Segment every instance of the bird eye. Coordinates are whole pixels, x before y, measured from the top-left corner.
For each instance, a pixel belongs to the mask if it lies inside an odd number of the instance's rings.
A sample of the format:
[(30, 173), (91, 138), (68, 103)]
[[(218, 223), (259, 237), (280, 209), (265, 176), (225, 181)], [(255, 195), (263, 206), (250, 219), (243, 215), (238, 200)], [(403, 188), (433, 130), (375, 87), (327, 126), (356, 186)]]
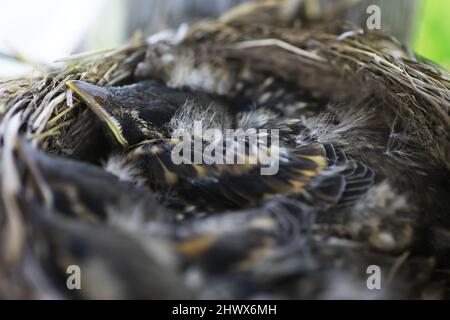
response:
[(95, 102), (99, 104), (105, 104), (105, 103), (104, 99), (98, 96), (95, 97)]

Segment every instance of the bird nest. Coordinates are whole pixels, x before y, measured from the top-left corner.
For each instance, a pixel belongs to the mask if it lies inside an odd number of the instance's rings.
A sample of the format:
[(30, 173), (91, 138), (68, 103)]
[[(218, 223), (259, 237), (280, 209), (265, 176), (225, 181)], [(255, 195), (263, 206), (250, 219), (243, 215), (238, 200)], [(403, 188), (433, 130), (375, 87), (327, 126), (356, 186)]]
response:
[[(412, 176), (411, 181), (403, 177), (392, 187), (381, 184), (373, 196), (398, 205), (403, 193), (429, 193), (402, 219), (412, 228), (398, 233), (414, 233), (406, 243), (386, 249), (389, 235), (380, 220), (370, 216), (355, 229), (353, 223), (316, 224), (316, 237), (339, 239), (340, 245), (335, 254), (355, 246), (366, 245), (377, 254), (385, 254), (389, 260), (389, 280), (395, 278), (405, 261), (416, 261), (414, 250), (416, 242), (423, 243), (438, 242), (450, 236), (443, 226), (434, 233), (417, 228), (423, 221), (431, 229), (442, 223), (440, 219), (447, 209), (446, 185), (435, 179), (423, 190), (422, 177), (449, 177), (450, 163), (450, 76), (447, 71), (422, 59), (392, 37), (384, 34), (364, 31), (346, 23), (296, 22), (280, 14), (278, 5), (269, 2), (267, 6), (257, 5), (240, 7), (215, 20), (204, 21), (175, 32), (160, 33), (147, 39), (137, 37), (122, 47), (108, 51), (76, 55), (65, 59), (66, 68), (49, 71), (42, 76), (0, 82), (1, 128), (1, 187), (2, 197), (1, 216), (2, 254), (0, 295), (36, 297), (22, 274), (27, 273), (24, 259), (30, 217), (24, 214), (19, 201), (23, 176), (16, 160), (18, 141), (25, 141), (53, 156), (70, 158), (75, 152), (82, 161), (96, 163), (98, 151), (96, 118), (65, 84), (71, 80), (81, 80), (101, 86), (117, 86), (153, 79), (174, 87), (191, 89), (219, 96), (236, 96), (242, 86), (259, 85), (266, 79), (282, 84), (306, 101), (302, 116), (319, 113), (325, 108), (336, 108), (336, 118), (322, 117), (313, 127), (318, 131), (346, 117), (352, 120), (338, 130), (354, 133), (355, 138), (341, 142), (353, 158), (360, 158), (377, 170), (392, 164), (393, 176)], [(412, 289), (399, 289), (397, 297), (414, 297), (443, 296), (442, 276), (436, 275), (435, 266), (439, 264), (438, 253), (446, 245), (438, 245), (439, 249), (431, 249), (421, 256), (428, 265), (421, 283)], [(380, 150), (373, 151), (367, 146), (378, 143), (379, 136), (384, 139)], [(364, 130), (372, 132), (376, 143), (367, 139)], [(369, 121), (360, 123), (361, 117)], [(380, 161), (381, 156), (386, 158), (385, 162)], [(374, 228), (384, 232), (375, 233)]]

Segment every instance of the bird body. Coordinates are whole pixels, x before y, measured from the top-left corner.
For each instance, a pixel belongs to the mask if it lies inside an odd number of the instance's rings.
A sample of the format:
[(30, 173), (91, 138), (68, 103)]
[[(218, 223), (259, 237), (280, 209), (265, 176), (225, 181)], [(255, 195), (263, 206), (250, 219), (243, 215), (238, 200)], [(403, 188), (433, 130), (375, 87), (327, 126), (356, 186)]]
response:
[[(120, 128), (120, 134), (114, 134), (118, 143), (126, 141), (125, 145), (135, 144), (126, 150), (123, 159), (123, 167), (135, 167), (137, 176), (131, 179), (137, 181), (144, 180), (153, 190), (167, 196), (185, 199), (187, 207), (210, 211), (251, 207), (278, 195), (302, 197), (308, 202), (330, 206), (357, 198), (370, 188), (373, 178), (373, 172), (363, 164), (348, 158), (341, 149), (337, 149), (331, 144), (320, 144), (311, 139), (298, 143), (296, 133), (302, 129), (301, 121), (293, 119), (280, 117), (274, 122), (275, 115), (270, 111), (232, 113), (229, 109), (226, 116), (232, 120), (224, 122), (240, 126), (229, 128), (215, 128), (220, 132), (230, 129), (240, 130), (240, 134), (214, 140), (195, 131), (195, 122), (201, 122), (207, 118), (210, 122), (202, 129), (212, 129), (221, 110), (213, 104), (206, 105), (194, 102), (192, 96), (184, 92), (183, 99), (173, 106), (166, 112), (175, 111), (170, 119), (156, 123), (150, 120), (154, 117), (160, 120), (159, 112), (148, 97), (155, 97), (158, 102), (160, 92), (170, 95), (173, 90), (175, 98), (181, 94), (179, 90), (149, 86), (146, 91), (141, 91), (141, 86), (125, 87), (121, 89), (106, 89), (80, 82), (72, 82), (68, 85), (76, 92), (92, 110), (105, 110), (110, 116), (103, 120), (111, 130), (109, 123), (117, 123), (116, 128)], [(172, 125), (181, 123), (177, 117), (192, 113), (192, 109), (185, 112), (184, 108), (192, 108), (191, 102), (202, 111), (193, 112), (191, 119), (181, 121), (184, 127), (188, 127), (187, 136), (172, 137), (171, 134), (185, 128)], [(267, 176), (262, 172), (264, 164), (259, 157), (261, 153), (277, 157), (271, 161), (277, 163), (278, 170)], [(187, 146), (188, 156), (181, 156), (185, 161), (176, 164), (173, 157), (179, 155), (175, 149), (182, 150)], [(271, 130), (280, 131), (275, 139), (269, 140)], [(212, 143), (215, 147), (212, 153), (204, 154)], [(251, 128), (247, 126), (256, 122), (259, 127)], [(135, 101), (147, 101), (145, 105)], [(197, 138), (200, 148), (195, 147)], [(260, 119), (255, 119), (251, 115), (257, 115)], [(163, 127), (159, 133), (152, 133)], [(141, 137), (141, 141), (137, 141), (135, 137)], [(196, 161), (199, 152), (202, 156)]]

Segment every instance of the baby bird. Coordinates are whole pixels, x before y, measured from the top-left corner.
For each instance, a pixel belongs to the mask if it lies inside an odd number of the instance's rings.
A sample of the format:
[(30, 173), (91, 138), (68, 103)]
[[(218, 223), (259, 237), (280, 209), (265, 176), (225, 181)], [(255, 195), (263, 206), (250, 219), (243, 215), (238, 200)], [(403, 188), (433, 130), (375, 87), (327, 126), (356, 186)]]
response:
[(180, 106), (187, 100), (197, 100), (206, 104), (210, 102), (207, 96), (199, 94), (195, 96), (189, 92), (179, 91), (174, 91), (154, 81), (147, 81), (132, 85), (131, 87), (104, 88), (81, 81), (69, 81), (67, 84), (90, 108), (103, 122), (108, 129), (108, 131), (123, 148), (127, 148), (149, 138), (164, 137), (163, 126), (168, 123)]
[(97, 166), (69, 159), (51, 158), (47, 155), (34, 149), (25, 141), (21, 141), (17, 147), (19, 161), (27, 165), (33, 186), (34, 194), (38, 195), (42, 206), (46, 209), (59, 212), (69, 217), (97, 224), (105, 222), (111, 214), (112, 209), (116, 212), (132, 212), (142, 207), (153, 208), (146, 212), (148, 218), (156, 218), (164, 215), (165, 210), (160, 206), (152, 193), (146, 188), (135, 185), (125, 181), (120, 181), (116, 176), (103, 170)]
[[(180, 274), (176, 271), (176, 258), (170, 254), (168, 242), (163, 239), (151, 238), (151, 245), (127, 231), (124, 226), (118, 227), (118, 221), (130, 221), (134, 219), (162, 221), (157, 215), (161, 213), (171, 214), (158, 204), (150, 191), (119, 180), (114, 176), (95, 166), (71, 160), (51, 158), (44, 153), (34, 149), (26, 142), (22, 141), (17, 144), (17, 163), (25, 178), (23, 188), (16, 195), (17, 201), (30, 229), (26, 239), (27, 247), (36, 261), (35, 268), (49, 275), (50, 286), (57, 296), (64, 298), (99, 299), (180, 299), (195, 296), (184, 284)], [(77, 291), (66, 284), (72, 266), (79, 267), (80, 286)], [(150, 236), (143, 239), (149, 240)]]
[[(318, 226), (315, 216), (323, 209), (316, 203), (307, 203), (278, 196), (255, 208), (224, 212), (175, 224), (169, 217), (175, 213), (160, 206), (147, 188), (119, 180), (99, 167), (67, 159), (52, 158), (22, 141), (17, 144), (15, 160), (24, 179), (23, 187), (16, 194), (21, 213), (26, 219), (30, 230), (27, 234), (27, 250), (36, 261), (34, 268), (48, 276), (53, 291), (60, 297), (89, 299), (170, 298), (290, 298), (294, 292), (296, 297), (311, 298), (311, 287), (320, 299), (323, 289), (332, 297), (349, 297), (332, 289), (336, 284), (333, 274), (355, 277), (353, 284), (365, 284), (364, 267), (368, 261), (375, 261), (387, 269), (395, 261), (395, 257), (374, 254), (368, 250), (370, 242), (346, 247), (333, 241), (333, 231), (314, 233)], [(67, 287), (68, 269), (72, 265), (81, 269), (81, 290), (72, 290)], [(341, 263), (344, 256), (347, 264), (360, 259), (357, 270)], [(356, 292), (368, 295), (362, 288), (355, 287)], [(406, 268), (416, 271), (415, 265), (408, 264)], [(366, 201), (357, 201), (361, 206)]]
[[(168, 205), (183, 208), (187, 211), (212, 211), (253, 207), (280, 195), (296, 198), (306, 203), (325, 209), (357, 199), (369, 189), (374, 177), (373, 171), (361, 162), (351, 159), (339, 148), (330, 143), (318, 143), (312, 138), (299, 140), (297, 134), (306, 130), (299, 120), (278, 116), (270, 111), (259, 109), (240, 112), (229, 106), (240, 101), (231, 101), (228, 106), (209, 96), (168, 88), (154, 82), (145, 82), (117, 88), (102, 88), (82, 81), (71, 81), (66, 83), (102, 121), (113, 140), (125, 150), (120, 159), (121, 166), (129, 172), (131, 181), (142, 181), (161, 195)], [(194, 127), (197, 120), (203, 121), (202, 130), (217, 129), (222, 133), (228, 129), (241, 130), (240, 134), (213, 141), (214, 151), (206, 152), (211, 146), (211, 137), (200, 136)], [(189, 154), (176, 164), (173, 157), (180, 149), (180, 145)], [(268, 167), (275, 167), (273, 174), (261, 174)], [(257, 156), (264, 153), (271, 160), (264, 162)], [(196, 142), (201, 145), (200, 152), (195, 146)], [(175, 135), (182, 129), (185, 135)], [(204, 162), (195, 160), (198, 155)], [(230, 149), (236, 152), (230, 156)], [(276, 137), (271, 136), (276, 131)]]

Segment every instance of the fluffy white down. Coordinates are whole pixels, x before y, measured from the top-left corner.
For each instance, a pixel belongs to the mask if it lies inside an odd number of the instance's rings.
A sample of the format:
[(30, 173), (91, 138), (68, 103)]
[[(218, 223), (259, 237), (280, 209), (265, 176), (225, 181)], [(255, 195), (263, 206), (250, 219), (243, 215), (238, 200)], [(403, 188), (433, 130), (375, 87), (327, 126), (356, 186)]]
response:
[(108, 172), (113, 174), (118, 177), (122, 181), (126, 181), (134, 183), (140, 185), (144, 184), (143, 178), (139, 178), (139, 173), (137, 169), (125, 161), (125, 159), (121, 154), (116, 154), (108, 158), (103, 164), (103, 168)]

